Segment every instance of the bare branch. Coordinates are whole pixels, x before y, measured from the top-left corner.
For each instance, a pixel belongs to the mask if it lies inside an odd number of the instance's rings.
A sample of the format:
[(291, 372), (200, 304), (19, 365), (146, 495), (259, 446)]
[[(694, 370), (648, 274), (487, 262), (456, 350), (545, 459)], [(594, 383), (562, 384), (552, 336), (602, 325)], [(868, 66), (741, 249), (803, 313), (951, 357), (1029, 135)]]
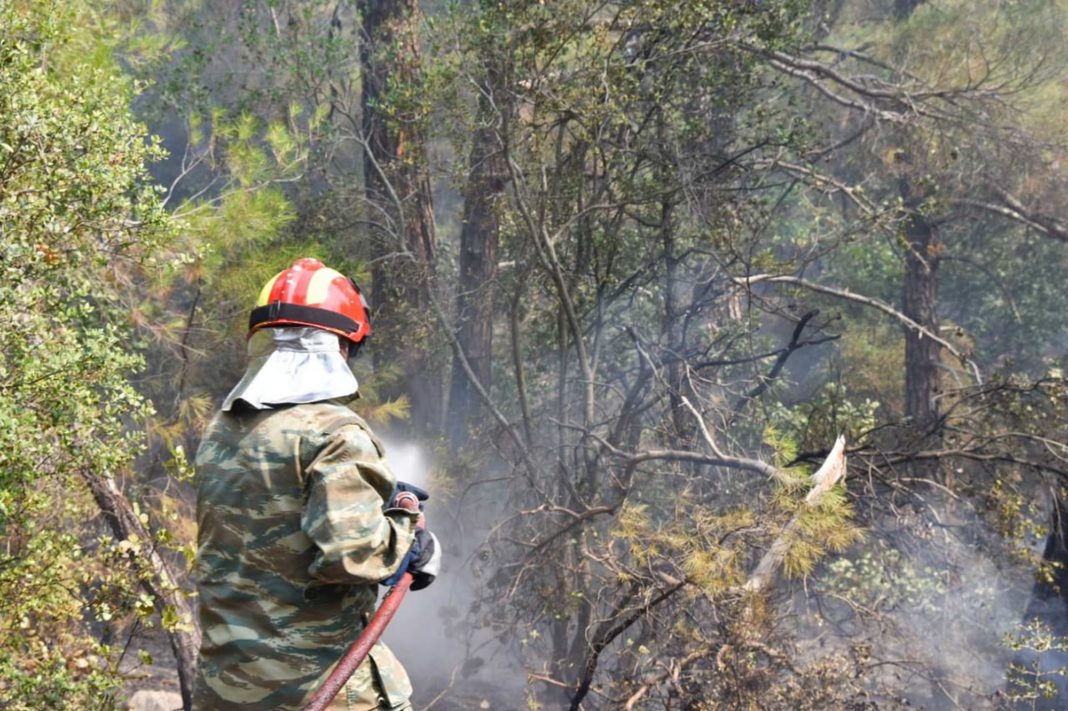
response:
[(782, 283), (795, 285), (817, 292), (840, 298), (873, 308), (893, 317), (906, 327), (937, 343), (960, 360), (960, 362), (970, 367), (977, 383), (981, 385), (982, 379), (977, 364), (950, 343), (888, 304), (878, 299), (861, 295), (847, 290), (821, 285), (795, 276), (764, 274), (734, 278), (736, 284), (749, 288), (758, 283)]
[(1001, 204), (967, 198), (959, 198), (953, 202), (979, 208), (1007, 218), (1025, 225), (1048, 237), (1064, 242), (1068, 242), (1068, 225), (1056, 217), (1027, 207), (1017, 198), (999, 186), (991, 186), (991, 188), (1001, 200)]

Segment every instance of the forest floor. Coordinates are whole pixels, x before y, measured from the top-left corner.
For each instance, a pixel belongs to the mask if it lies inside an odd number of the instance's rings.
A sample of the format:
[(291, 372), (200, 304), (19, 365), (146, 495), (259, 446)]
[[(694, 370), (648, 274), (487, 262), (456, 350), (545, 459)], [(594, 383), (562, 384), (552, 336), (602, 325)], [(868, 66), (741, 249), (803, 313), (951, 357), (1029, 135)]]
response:
[[(127, 681), (120, 697), (126, 699), (118, 706), (133, 711), (180, 711), (182, 707), (179, 683), (173, 654), (165, 633), (158, 627), (147, 628), (142, 625), (138, 625), (118, 638), (129, 640), (120, 668)], [(147, 653), (152, 661), (147, 663), (142, 658), (142, 653)]]
[[(157, 627), (148, 628), (138, 625), (132, 632), (128, 631), (118, 638), (130, 641), (120, 667), (127, 680), (119, 697), (118, 708), (130, 711), (181, 711), (182, 705), (179, 684), (172, 651), (165, 634)], [(456, 680), (450, 685), (448, 678), (435, 675), (417, 688), (413, 700), (415, 708), (436, 711), (460, 711), (505, 710), (517, 707), (514, 699), (503, 699), (500, 686), (482, 681), (466, 679)], [(143, 663), (140, 652), (146, 652), (151, 658), (151, 663)]]

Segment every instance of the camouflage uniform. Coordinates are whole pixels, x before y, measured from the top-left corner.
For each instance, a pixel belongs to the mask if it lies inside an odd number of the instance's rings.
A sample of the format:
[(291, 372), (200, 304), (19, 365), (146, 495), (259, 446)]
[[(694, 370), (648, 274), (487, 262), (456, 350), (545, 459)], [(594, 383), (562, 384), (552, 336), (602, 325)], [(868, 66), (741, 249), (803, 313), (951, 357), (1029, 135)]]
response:
[[(416, 516), (402, 509), (382, 509), (394, 489), (395, 478), (383, 461), (382, 447), (364, 422), (345, 407), (331, 401), (259, 410), (240, 408), (215, 416), (197, 453), (199, 550), (196, 569), (203, 637), (193, 707), (202, 711), (233, 709), (300, 709), (365, 625), (375, 605), (379, 581), (393, 573), (412, 542)], [(409, 709), (410, 684), (402, 667), (384, 645), (378, 645), (332, 704), (331, 709)]]

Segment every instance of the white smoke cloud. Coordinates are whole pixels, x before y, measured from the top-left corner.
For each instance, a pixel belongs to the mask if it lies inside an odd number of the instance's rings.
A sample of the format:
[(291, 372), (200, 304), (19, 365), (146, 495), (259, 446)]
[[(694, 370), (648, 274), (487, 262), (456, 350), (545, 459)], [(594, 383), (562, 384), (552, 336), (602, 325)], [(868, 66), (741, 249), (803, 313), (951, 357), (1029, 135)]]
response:
[[(473, 518), (455, 510), (458, 501), (434, 493), (433, 463), (424, 448), (415, 443), (384, 439), (388, 463), (398, 479), (428, 490), (431, 496), (426, 506), (426, 521), (437, 537), (443, 553), (442, 571), (435, 583), (426, 589), (410, 593), (405, 599), (382, 639), (395, 653), (407, 670), (414, 686), (413, 701), (415, 708), (448, 711), (455, 709), (512, 709), (517, 699), (522, 699), (525, 673), (486, 631), (465, 628), (464, 622), (473, 602), (477, 600), (479, 580), (472, 572), (471, 562), (485, 535), (485, 530), (462, 527), (457, 523)], [(470, 498), (461, 505), (478, 509), (480, 521), (494, 520), (481, 503), (476, 504)]]

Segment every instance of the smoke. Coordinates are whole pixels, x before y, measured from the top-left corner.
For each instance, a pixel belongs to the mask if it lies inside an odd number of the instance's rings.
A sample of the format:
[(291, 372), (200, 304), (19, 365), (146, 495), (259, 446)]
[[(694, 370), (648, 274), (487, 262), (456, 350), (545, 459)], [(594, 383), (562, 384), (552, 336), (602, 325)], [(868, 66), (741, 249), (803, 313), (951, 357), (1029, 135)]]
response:
[(430, 486), (431, 475), (431, 468), (422, 448), (413, 442), (386, 440), (382, 439), (387, 453), (387, 462), (399, 481), (403, 481), (426, 489)]
[(427, 489), (431, 493), (425, 509), (427, 525), (437, 536), (443, 557), (441, 574), (431, 587), (408, 594), (384, 636), (384, 641), (395, 653), (407, 670), (414, 687), (412, 700), (416, 709), (510, 709), (523, 695), (525, 673), (487, 630), (472, 628), (470, 612), (479, 599), (479, 581), (473, 563), (487, 531), (473, 526), (475, 517), (466, 514), (476, 510), (478, 521), (495, 521), (492, 499), (473, 501), (468, 497), (462, 503), (434, 489), (435, 465), (423, 447), (410, 441), (385, 438), (387, 462), (399, 480)]
[[(863, 648), (870, 659), (863, 685), (894, 708), (899, 704), (925, 709), (1006, 708), (1006, 693), (1021, 693), (1006, 682), (1010, 664), (1035, 661), (1035, 655), (1014, 655), (1014, 639), (1020, 639), (1033, 581), (1033, 563), (1009, 551), (1000, 535), (977, 513), (960, 501), (948, 502), (932, 495), (926, 500), (939, 515), (934, 522), (916, 512), (908, 516), (906, 508), (869, 522), (869, 539), (844, 555), (833, 557), (808, 587), (818, 591), (814, 598), (800, 591), (794, 601), (810, 613), (796, 632), (804, 655), (813, 660), (828, 652)], [(1054, 659), (1046, 654), (1038, 660), (1047, 681)]]

